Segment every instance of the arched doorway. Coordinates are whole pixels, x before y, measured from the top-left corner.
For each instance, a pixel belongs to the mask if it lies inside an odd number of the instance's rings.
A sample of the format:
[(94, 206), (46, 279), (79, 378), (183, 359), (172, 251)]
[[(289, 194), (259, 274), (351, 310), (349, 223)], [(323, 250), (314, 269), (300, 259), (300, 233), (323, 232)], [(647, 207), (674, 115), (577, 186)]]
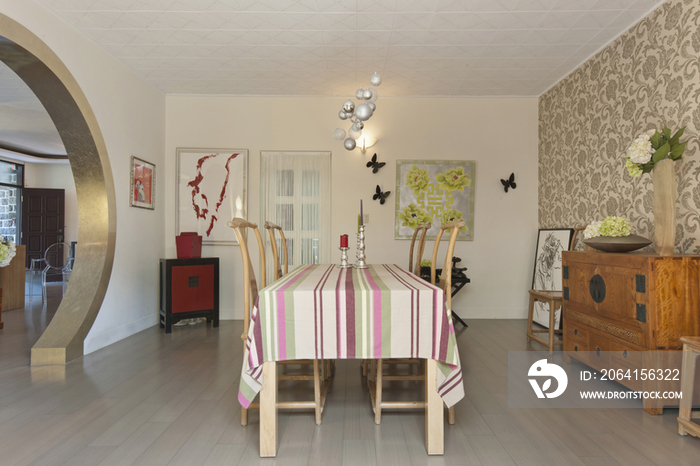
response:
[(31, 351), (31, 365), (63, 364), (83, 355), (83, 343), (101, 307), (111, 274), (114, 257), (116, 233), (116, 213), (114, 185), (106, 147), (96, 119), (79, 85), (59, 58), (33, 33), (7, 16), (0, 14), (0, 59), (22, 79), (42, 103), (57, 128), (67, 152), (76, 187), (78, 202), (79, 239), (76, 254), (76, 265), (72, 273), (70, 285), (51, 322)]

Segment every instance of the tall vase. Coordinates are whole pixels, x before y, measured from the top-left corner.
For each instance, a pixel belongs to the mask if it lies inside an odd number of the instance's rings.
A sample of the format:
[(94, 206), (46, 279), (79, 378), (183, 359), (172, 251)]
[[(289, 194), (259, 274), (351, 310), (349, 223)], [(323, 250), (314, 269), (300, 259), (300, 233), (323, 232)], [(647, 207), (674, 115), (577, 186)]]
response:
[(676, 226), (676, 208), (677, 186), (676, 182), (674, 161), (670, 159), (665, 159), (653, 165), (652, 176), (654, 195), (654, 245), (656, 253), (663, 256), (668, 256), (673, 254), (675, 246)]

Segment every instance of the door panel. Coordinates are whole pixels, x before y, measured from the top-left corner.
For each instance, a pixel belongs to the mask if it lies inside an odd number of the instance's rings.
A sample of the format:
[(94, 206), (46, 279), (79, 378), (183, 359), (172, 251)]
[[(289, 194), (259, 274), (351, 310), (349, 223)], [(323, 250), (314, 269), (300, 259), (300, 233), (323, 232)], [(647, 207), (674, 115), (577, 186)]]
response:
[[(27, 268), (31, 263), (31, 259), (42, 259), (46, 250), (51, 245), (64, 240), (64, 217), (65, 213), (64, 190), (60, 189), (24, 188), (22, 207), (23, 211), (22, 230), (22, 237), (21, 244), (27, 245)], [(63, 254), (57, 254), (50, 258), (52, 265), (62, 265)], [(53, 262), (53, 260), (61, 262)]]

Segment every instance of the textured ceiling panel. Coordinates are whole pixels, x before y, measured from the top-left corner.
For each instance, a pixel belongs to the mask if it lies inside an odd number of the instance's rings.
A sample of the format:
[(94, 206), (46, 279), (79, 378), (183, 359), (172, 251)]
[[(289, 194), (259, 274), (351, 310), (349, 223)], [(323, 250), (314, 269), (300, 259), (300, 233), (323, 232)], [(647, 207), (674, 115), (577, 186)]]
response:
[[(663, 2), (659, 0), (39, 0), (165, 93), (269, 95), (349, 95), (376, 70), (386, 78), (383, 95), (490, 95), (494, 95), (537, 96), (603, 46)], [(351, 79), (332, 79), (336, 73)]]

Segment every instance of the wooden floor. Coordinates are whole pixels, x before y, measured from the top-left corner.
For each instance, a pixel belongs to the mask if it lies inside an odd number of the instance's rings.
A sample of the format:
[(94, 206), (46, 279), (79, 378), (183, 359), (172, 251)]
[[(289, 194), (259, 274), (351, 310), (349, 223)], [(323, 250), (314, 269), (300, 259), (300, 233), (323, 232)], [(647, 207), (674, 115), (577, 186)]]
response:
[[(109, 465), (229, 466), (254, 464), (307, 465), (582, 465), (700, 465), (700, 440), (677, 435), (677, 410), (667, 409), (663, 416), (648, 416), (640, 409), (598, 410), (568, 409), (508, 409), (507, 404), (507, 351), (543, 348), (525, 343), (525, 320), (469, 320), (469, 329), (457, 329), (467, 397), (456, 406), (457, 425), (445, 427), (445, 457), (427, 457), (424, 445), (424, 413), (384, 411), (382, 424), (375, 427), (367, 390), (360, 377), (359, 361), (339, 361), (320, 427), (315, 425), (313, 412), (280, 412), (278, 458), (261, 460), (258, 456), (258, 412), (251, 412), (249, 427), (241, 427), (237, 397), (241, 358), (242, 321), (223, 321), (217, 330), (203, 323), (174, 329), (169, 335), (154, 327), (64, 366), (28, 367), (30, 349), (52, 315), (53, 309), (42, 310), (35, 299), (35, 307), (3, 313), (6, 328), (0, 331), (0, 466)], [(308, 382), (281, 382), (282, 394), (305, 395)], [(395, 387), (385, 391), (385, 398), (404, 399), (407, 393)]]

